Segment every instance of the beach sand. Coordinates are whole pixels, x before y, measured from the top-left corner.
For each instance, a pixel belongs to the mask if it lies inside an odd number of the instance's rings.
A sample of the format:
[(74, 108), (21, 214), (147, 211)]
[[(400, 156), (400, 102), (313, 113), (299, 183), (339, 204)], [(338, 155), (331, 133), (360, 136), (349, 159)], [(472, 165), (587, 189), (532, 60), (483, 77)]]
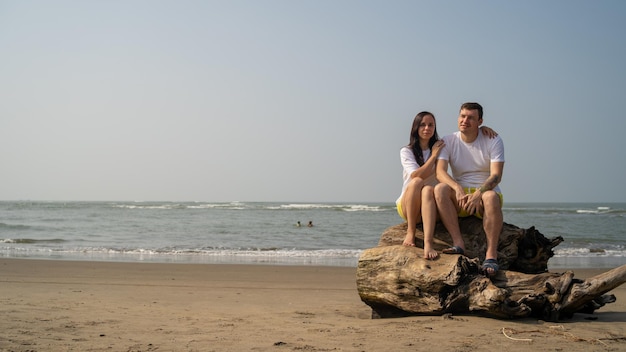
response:
[[(626, 351), (626, 285), (612, 291), (617, 297), (617, 302), (602, 307), (594, 315), (578, 314), (572, 319), (557, 323), (543, 322), (535, 319), (505, 320), (474, 316), (425, 316), (390, 319), (370, 319), (371, 311), (359, 298), (355, 282), (356, 268), (347, 267), (198, 264), (127, 263), (18, 259), (0, 259), (0, 351), (459, 351)], [(585, 278), (605, 270), (575, 270), (576, 278)]]

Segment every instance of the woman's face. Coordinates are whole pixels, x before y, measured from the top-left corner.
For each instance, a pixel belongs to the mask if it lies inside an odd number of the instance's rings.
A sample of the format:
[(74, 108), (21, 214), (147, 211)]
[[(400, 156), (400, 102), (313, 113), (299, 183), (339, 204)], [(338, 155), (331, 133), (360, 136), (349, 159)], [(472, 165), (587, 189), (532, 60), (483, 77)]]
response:
[(419, 126), (418, 132), (420, 140), (421, 141), (428, 141), (434, 135), (436, 126), (434, 117), (431, 115), (425, 115), (422, 119), (422, 120)]

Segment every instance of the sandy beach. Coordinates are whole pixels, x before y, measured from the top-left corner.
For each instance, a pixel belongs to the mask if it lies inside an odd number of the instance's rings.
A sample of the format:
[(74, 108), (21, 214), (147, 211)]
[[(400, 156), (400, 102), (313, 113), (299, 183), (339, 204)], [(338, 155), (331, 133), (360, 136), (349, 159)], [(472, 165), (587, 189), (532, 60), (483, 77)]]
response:
[[(371, 310), (359, 299), (355, 282), (356, 269), (352, 267), (131, 263), (13, 259), (0, 259), (0, 351), (384, 351), (502, 351), (626, 351), (626, 289), (624, 285), (611, 292), (617, 296), (617, 301), (602, 308), (592, 315), (578, 314), (571, 320), (555, 323), (527, 319), (510, 321), (474, 316), (424, 316), (393, 319), (370, 319)], [(575, 270), (577, 279), (592, 276), (603, 270)]]

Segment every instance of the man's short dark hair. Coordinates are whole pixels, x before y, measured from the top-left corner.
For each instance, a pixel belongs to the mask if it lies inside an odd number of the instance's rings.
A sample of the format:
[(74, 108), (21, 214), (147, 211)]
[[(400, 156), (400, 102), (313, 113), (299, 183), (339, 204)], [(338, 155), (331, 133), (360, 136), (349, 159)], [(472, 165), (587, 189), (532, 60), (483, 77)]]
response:
[(462, 105), (460, 109), (461, 110), (465, 109), (468, 110), (477, 110), (478, 112), (479, 119), (482, 119), (483, 117), (483, 108), (479, 103), (475, 102), (467, 102), (463, 104)]

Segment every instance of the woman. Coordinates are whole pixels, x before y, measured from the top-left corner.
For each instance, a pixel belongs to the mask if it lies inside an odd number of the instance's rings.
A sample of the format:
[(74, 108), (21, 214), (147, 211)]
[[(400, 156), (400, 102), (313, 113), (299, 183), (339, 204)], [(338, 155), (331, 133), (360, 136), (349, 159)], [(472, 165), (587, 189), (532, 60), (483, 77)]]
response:
[(436, 123), (434, 115), (426, 110), (417, 114), (414, 119), (411, 131), (409, 144), (400, 150), (401, 161), (403, 168), (403, 185), (401, 194), (396, 203), (398, 213), (408, 224), (407, 233), (402, 245), (415, 246), (415, 235), (417, 224), (423, 221), (424, 243), (424, 259), (435, 259), (439, 254), (432, 248), (436, 218), (436, 206), (433, 193), (433, 187), (437, 182), (435, 176), (435, 167), (437, 158), (443, 146), (443, 142), (439, 140), (436, 128)]
[[(423, 222), (424, 244), (424, 259), (434, 259), (438, 257), (438, 252), (433, 249), (433, 242), (435, 226), (437, 219), (437, 213), (433, 190), (436, 183), (435, 168), (437, 158), (444, 144), (440, 141), (436, 128), (436, 121), (434, 115), (427, 111), (422, 111), (415, 116), (411, 130), (409, 144), (400, 150), (401, 161), (403, 168), (403, 185), (401, 194), (396, 203), (398, 213), (408, 224), (407, 233), (403, 242), (404, 246), (415, 246), (415, 232), (418, 223)], [(492, 137), (498, 135), (491, 129), (484, 126), (480, 128), (484, 134)]]

